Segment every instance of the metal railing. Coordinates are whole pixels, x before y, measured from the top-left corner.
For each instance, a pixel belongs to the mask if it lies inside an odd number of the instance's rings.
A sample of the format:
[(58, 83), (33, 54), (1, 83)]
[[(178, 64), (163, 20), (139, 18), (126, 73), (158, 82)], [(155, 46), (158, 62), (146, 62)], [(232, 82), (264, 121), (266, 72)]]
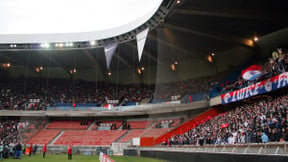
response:
[[(189, 152), (193, 153), (197, 152), (206, 153), (214, 153), (235, 154), (242, 154), (263, 155), (275, 155), (288, 156), (288, 150), (287, 145), (288, 147), (288, 142), (276, 142), (278, 143), (252, 144), (244, 144), (224, 145), (215, 145), (195, 146), (188, 145), (184, 146), (176, 146), (168, 147), (170, 146), (149, 147), (137, 147), (138, 151), (144, 150), (155, 151), (177, 152)], [(132, 148), (135, 149), (135, 147)]]

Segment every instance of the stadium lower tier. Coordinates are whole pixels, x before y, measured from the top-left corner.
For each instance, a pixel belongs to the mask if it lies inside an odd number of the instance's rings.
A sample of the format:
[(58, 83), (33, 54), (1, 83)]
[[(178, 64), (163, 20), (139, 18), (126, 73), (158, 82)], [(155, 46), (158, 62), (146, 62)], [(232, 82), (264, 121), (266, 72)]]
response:
[(54, 144), (55, 145), (71, 145), (69, 144), (78, 145), (92, 145), (107, 146), (113, 144), (111, 143), (115, 141), (118, 139), (126, 133), (127, 133), (127, 130), (104, 130), (100, 131), (94, 130), (80, 131), (72, 130), (68, 130), (63, 133), (59, 139), (58, 138)]

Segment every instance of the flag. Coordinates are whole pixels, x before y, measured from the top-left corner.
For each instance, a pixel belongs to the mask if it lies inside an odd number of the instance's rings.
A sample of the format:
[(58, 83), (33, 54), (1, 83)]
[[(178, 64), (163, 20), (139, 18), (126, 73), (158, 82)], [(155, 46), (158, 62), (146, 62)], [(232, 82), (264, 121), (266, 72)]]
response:
[(247, 80), (252, 81), (256, 79), (262, 75), (262, 72), (259, 70), (261, 70), (261, 66), (257, 65), (252, 65), (246, 69), (242, 71), (241, 75), (243, 78), (243, 79)]
[(137, 42), (138, 56), (139, 62), (140, 62), (144, 47), (146, 40), (148, 34), (149, 28), (145, 29), (145, 30), (141, 32), (136, 35)]
[(107, 69), (109, 69), (111, 61), (113, 57), (115, 51), (118, 45), (117, 43), (110, 43), (112, 44), (108, 44), (104, 46), (104, 49), (106, 60)]

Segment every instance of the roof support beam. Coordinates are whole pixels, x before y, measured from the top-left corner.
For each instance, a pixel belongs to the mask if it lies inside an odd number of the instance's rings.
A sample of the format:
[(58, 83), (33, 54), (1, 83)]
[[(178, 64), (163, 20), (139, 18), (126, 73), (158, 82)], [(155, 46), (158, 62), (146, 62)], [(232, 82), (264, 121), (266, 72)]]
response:
[(197, 16), (209, 16), (226, 18), (239, 19), (261, 20), (264, 21), (282, 21), (287, 20), (288, 15), (286, 15), (275, 13), (272, 14), (268, 12), (263, 12), (247, 10), (227, 9), (218, 9), (220, 8), (214, 9), (206, 8), (201, 8), (201, 10), (198, 8), (192, 8), (190, 9), (176, 9), (176, 14), (194, 15)]

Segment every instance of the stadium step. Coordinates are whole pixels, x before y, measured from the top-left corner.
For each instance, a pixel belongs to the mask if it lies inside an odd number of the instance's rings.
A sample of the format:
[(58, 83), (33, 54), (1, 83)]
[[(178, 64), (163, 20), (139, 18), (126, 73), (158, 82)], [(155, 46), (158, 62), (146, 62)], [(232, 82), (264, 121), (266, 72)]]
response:
[(44, 127), (43, 129), (46, 130), (47, 126), (48, 128), (49, 123), (49, 121)]
[(128, 130), (128, 131), (116, 140), (115, 142), (118, 142), (128, 134), (131, 130)]
[(65, 131), (61, 131), (49, 144), (53, 145), (62, 135)]
[(96, 121), (94, 120), (89, 126), (87, 130), (92, 130), (93, 127)]
[(153, 121), (153, 123), (149, 125), (146, 129), (152, 129), (152, 128), (158, 121), (159, 120), (155, 121), (157, 120)]

